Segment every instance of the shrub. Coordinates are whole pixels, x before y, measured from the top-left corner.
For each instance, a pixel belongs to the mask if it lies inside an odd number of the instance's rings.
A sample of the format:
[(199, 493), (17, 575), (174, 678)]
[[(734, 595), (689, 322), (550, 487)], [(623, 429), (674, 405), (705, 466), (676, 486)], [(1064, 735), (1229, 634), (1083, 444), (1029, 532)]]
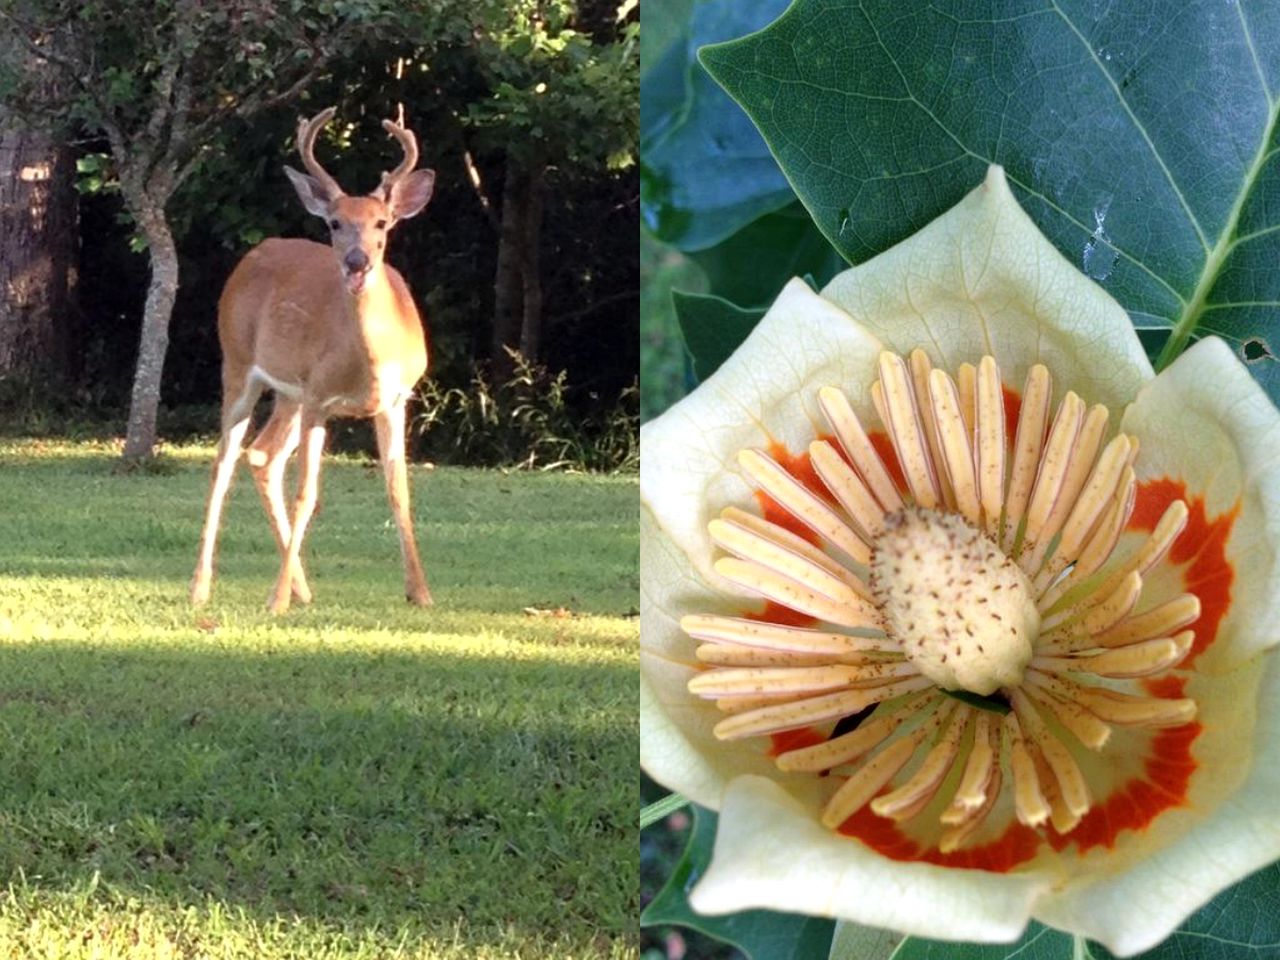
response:
[(505, 381), (496, 384), (486, 372), (476, 371), (467, 387), (445, 388), (430, 378), (418, 388), (411, 437), (415, 457), (451, 463), (547, 470), (566, 469), (600, 472), (636, 470), (639, 463), (639, 384), (626, 388), (611, 406), (601, 409), (599, 396), (591, 392), (579, 397), (567, 382), (567, 374), (563, 370), (555, 374), (509, 349), (513, 371)]

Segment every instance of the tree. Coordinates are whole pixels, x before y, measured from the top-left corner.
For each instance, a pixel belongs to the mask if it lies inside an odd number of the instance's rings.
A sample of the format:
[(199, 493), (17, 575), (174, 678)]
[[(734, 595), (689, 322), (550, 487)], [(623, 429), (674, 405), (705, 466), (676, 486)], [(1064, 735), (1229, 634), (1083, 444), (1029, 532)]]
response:
[[(67, 373), (67, 317), (73, 277), (76, 245), (76, 205), (71, 151), (57, 141), (50, 130), (25, 124), (0, 106), (0, 292), (0, 378), (25, 384), (41, 381), (60, 383)], [(33, 64), (33, 83), (51, 89), (57, 81), (50, 71)]]
[[(106, 136), (124, 202), (148, 251), (151, 268), (132, 391), (124, 455), (127, 460), (152, 456), (156, 437), (156, 419), (171, 314), (179, 283), (179, 264), (168, 209), (175, 192), (189, 178), (226, 123), (295, 99), (337, 53), (391, 22), (393, 0), (354, 0), (314, 3), (303, 0), (154, 0), (143, 5), (121, 0), (0, 0), (0, 22), (8, 27), (16, 43), (0, 49), (0, 91), (11, 109), (77, 123)], [(55, 88), (31, 81), (31, 60), (58, 69), (65, 80)]]
[(498, 369), (505, 369), (507, 347), (518, 348), (527, 358), (537, 361), (542, 346), (542, 272), (539, 250), (544, 194), (553, 171), (558, 182), (571, 184), (576, 174), (605, 168), (617, 170), (633, 165), (638, 139), (638, 31), (633, 2), (618, 3), (600, 38), (578, 28), (587, 11), (571, 0), (522, 0), (499, 22), (494, 22), (469, 49), (490, 82), (490, 95), (470, 102), (460, 120), (474, 135), (477, 153), (501, 155), (504, 169), (499, 213), (475, 162), (469, 163), (472, 181), (498, 232), (499, 247), (494, 286), (495, 297), (491, 355)]

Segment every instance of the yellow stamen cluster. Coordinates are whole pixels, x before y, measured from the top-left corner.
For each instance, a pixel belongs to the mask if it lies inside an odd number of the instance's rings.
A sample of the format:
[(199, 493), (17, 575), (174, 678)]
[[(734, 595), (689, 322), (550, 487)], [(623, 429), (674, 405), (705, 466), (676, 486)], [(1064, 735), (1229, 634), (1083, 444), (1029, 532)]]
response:
[[(726, 716), (714, 729), (725, 740), (813, 727), (829, 731), (836, 722), (875, 706), (875, 711), (852, 729), (777, 757), (786, 772), (849, 772), (827, 804), (822, 820), (833, 829), (866, 804), (878, 815), (902, 821), (930, 811), (940, 828), (939, 848), (952, 851), (974, 836), (1010, 780), (1016, 817), (1031, 827), (1050, 822), (1060, 834), (1072, 830), (1094, 801), (1077, 756), (1105, 749), (1113, 725), (1156, 727), (1186, 724), (1196, 713), (1192, 700), (1154, 698), (1099, 683), (1152, 676), (1175, 666), (1190, 650), (1200, 602), (1188, 593), (1138, 613), (1145, 575), (1163, 559), (1188, 519), (1185, 503), (1173, 502), (1140, 548), (1120, 561), (1112, 557), (1135, 504), (1137, 439), (1120, 433), (1106, 442), (1108, 411), (1067, 392), (1053, 412), (1049, 370), (1032, 366), (1024, 386), (1016, 435), (1006, 439), (1003, 388), (994, 358), (960, 366), (955, 380), (918, 350), (909, 359), (883, 353), (871, 397), (906, 480), (900, 491), (844, 393), (825, 387), (817, 398), (835, 441), (816, 440), (807, 451), (828, 495), (813, 492), (764, 452), (744, 449), (738, 459), (749, 479), (813, 535), (810, 539), (746, 511), (730, 506), (708, 528), (713, 541), (726, 552), (714, 567), (730, 583), (813, 619), (818, 627), (797, 627), (724, 616), (692, 615), (681, 621), (706, 669), (688, 683), (692, 693), (714, 700)], [(988, 708), (945, 695), (946, 690), (994, 697)]]

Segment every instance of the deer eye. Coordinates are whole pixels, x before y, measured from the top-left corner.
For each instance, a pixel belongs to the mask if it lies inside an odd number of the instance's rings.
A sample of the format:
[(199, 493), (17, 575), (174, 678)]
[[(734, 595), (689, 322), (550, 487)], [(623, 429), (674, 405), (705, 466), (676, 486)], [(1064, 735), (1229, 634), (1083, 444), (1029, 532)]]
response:
[(381, 230), (386, 229), (387, 221), (383, 219), (375, 222), (375, 228)]
[(331, 219), (328, 225), (332, 230), (336, 230), (340, 229), (341, 225), (340, 221), (336, 219)]

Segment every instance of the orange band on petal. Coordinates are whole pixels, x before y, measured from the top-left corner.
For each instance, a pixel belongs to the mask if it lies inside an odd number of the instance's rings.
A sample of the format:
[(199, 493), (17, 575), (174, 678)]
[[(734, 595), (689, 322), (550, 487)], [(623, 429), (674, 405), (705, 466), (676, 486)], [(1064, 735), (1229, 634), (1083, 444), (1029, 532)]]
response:
[[(1201, 723), (1193, 722), (1182, 726), (1155, 731), (1144, 767), (1144, 776), (1132, 778), (1089, 811), (1074, 830), (1067, 836), (1050, 835), (1049, 841), (1056, 851), (1075, 843), (1080, 855), (1098, 846), (1113, 848), (1120, 833), (1127, 830), (1143, 830), (1165, 811), (1185, 805), (1190, 781), (1198, 765), (1192, 754), (1192, 745), (1203, 730)], [(1186, 678), (1165, 676), (1146, 681), (1144, 685), (1151, 694), (1164, 698), (1177, 699), (1184, 695)]]
[(1225, 547), (1241, 507), (1238, 501), (1232, 509), (1209, 521), (1203, 496), (1188, 496), (1185, 482), (1163, 478), (1141, 482), (1138, 486), (1135, 508), (1128, 525), (1131, 530), (1153, 530), (1170, 503), (1181, 499), (1187, 504), (1189, 513), (1186, 527), (1171, 549), (1168, 562), (1177, 565), (1187, 565), (1183, 573), (1184, 589), (1200, 598), (1201, 616), (1189, 626), (1196, 636), (1191, 650), (1179, 666), (1186, 670), (1216, 639), (1218, 629), (1230, 606), (1232, 585), (1235, 577), (1234, 569), (1225, 554)]
[(876, 815), (868, 805), (851, 815), (838, 829), (838, 833), (855, 838), (882, 855), (894, 860), (925, 862), (946, 867), (1004, 873), (1034, 858), (1043, 839), (1036, 831), (1014, 820), (996, 840), (944, 854), (935, 848), (926, 850), (904, 833), (894, 821)]

